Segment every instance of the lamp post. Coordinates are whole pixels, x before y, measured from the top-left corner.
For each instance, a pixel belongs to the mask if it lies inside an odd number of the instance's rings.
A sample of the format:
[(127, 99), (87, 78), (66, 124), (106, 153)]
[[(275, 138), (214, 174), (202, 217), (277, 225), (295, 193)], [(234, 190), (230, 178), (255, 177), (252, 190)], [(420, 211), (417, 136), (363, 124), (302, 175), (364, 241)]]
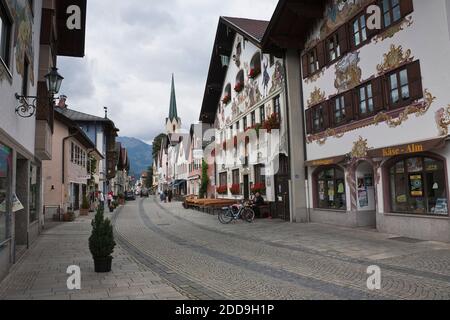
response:
[[(23, 118), (30, 118), (35, 114), (36, 110), (36, 106), (37, 100), (44, 97), (36, 96), (28, 96), (20, 95), (16, 93), (15, 97), (19, 101), (19, 105), (17, 106), (15, 111), (17, 115)], [(51, 71), (43, 77), (45, 78), (48, 91), (48, 97), (53, 104), (54, 96), (59, 93), (62, 83), (64, 79), (58, 72), (58, 68), (52, 67)]]

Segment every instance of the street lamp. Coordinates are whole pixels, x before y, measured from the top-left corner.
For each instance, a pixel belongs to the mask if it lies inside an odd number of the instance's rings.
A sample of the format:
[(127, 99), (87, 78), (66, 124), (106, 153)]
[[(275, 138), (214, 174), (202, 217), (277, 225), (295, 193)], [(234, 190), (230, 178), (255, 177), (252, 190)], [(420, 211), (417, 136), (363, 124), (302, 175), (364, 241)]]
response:
[[(25, 118), (30, 118), (35, 114), (36, 110), (36, 104), (38, 99), (44, 97), (32, 96), (28, 96), (20, 95), (16, 93), (15, 97), (19, 101), (19, 105), (17, 106), (15, 111), (20, 117)], [(58, 94), (60, 90), (62, 82), (64, 79), (58, 72), (58, 68), (52, 67), (51, 71), (43, 77), (45, 78), (48, 91), (48, 97), (52, 104), (54, 101), (54, 95)]]

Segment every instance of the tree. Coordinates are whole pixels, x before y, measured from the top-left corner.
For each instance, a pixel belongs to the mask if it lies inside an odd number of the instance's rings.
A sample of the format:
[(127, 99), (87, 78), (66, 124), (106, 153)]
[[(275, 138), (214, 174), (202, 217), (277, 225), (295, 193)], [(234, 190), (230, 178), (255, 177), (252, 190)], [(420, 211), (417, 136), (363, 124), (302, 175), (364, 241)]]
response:
[(145, 186), (147, 189), (151, 189), (153, 186), (153, 167), (151, 166), (149, 166), (147, 170), (147, 178), (145, 182)]
[(202, 173), (201, 184), (200, 189), (199, 196), (201, 199), (205, 198), (206, 195), (207, 197), (207, 189), (209, 181), (208, 172), (208, 165), (204, 159), (202, 162)]
[(155, 137), (152, 144), (152, 153), (153, 159), (156, 159), (158, 154), (161, 149), (161, 145), (162, 139), (166, 137), (166, 135), (162, 133)]

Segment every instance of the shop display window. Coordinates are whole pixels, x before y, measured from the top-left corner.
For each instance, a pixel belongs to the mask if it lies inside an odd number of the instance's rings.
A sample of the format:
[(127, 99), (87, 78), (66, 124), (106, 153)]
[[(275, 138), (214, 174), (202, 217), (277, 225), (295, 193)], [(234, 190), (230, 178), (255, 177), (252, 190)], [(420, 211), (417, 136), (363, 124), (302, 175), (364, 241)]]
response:
[(325, 209), (346, 210), (346, 200), (345, 177), (344, 171), (342, 169), (335, 167), (331, 168), (327, 168), (319, 169), (316, 175), (317, 187), (316, 185), (317, 199), (317, 206), (321, 209)]

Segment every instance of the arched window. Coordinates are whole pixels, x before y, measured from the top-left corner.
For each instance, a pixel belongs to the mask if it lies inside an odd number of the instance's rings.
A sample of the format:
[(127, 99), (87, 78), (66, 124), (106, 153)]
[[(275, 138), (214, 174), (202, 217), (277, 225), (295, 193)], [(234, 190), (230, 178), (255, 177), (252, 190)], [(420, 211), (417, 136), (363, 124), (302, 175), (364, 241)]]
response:
[(346, 201), (345, 174), (342, 168), (335, 166), (330, 167), (322, 167), (317, 169), (314, 175), (316, 179), (314, 179), (316, 186), (315, 195), (316, 199), (315, 203), (317, 208), (324, 209), (347, 210)]
[(249, 78), (255, 79), (261, 72), (261, 53), (257, 51), (251, 60), (250, 65)]
[(420, 214), (443, 215), (448, 215), (447, 184), (445, 170), (445, 165), (443, 161), (430, 156), (413, 156), (415, 157), (401, 158), (392, 163), (388, 166), (390, 190), (390, 198), (391, 210), (396, 213)]
[(231, 84), (227, 84), (225, 87), (224, 91), (224, 95), (222, 101), (224, 104), (228, 104), (231, 100)]
[(237, 92), (241, 92), (244, 88), (244, 71), (242, 70), (240, 70), (237, 75), (236, 78), (236, 82), (234, 90)]

